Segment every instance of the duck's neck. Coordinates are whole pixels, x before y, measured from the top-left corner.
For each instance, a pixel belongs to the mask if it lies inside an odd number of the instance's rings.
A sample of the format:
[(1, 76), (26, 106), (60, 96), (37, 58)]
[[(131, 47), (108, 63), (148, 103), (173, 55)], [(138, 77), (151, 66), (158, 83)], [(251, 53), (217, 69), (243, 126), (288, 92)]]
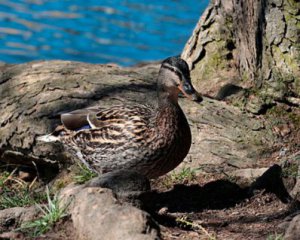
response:
[(172, 94), (171, 93), (167, 91), (161, 90), (162, 91), (158, 91), (158, 107), (167, 107), (178, 106), (178, 93)]
[(158, 92), (158, 109), (156, 117), (156, 126), (158, 130), (159, 128), (160, 133), (165, 135), (171, 138), (170, 134), (171, 136), (175, 131), (177, 131), (177, 127), (179, 123), (178, 121), (183, 113), (179, 105), (178, 104), (178, 94), (176, 95), (169, 94), (169, 92), (162, 90)]

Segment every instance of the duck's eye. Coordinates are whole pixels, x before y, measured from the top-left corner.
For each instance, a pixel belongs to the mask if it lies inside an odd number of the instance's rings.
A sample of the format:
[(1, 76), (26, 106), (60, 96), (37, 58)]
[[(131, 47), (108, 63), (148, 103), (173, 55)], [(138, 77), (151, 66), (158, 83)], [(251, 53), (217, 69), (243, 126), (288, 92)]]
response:
[(179, 87), (180, 83), (181, 82), (175, 81), (177, 80), (172, 79), (173, 85), (177, 87)]

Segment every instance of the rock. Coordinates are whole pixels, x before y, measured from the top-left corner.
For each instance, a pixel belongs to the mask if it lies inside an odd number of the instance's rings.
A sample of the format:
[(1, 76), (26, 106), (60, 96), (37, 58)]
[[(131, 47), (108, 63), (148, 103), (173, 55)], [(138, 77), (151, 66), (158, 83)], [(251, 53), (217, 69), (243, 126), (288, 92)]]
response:
[(300, 239), (300, 216), (298, 213), (298, 215), (294, 217), (291, 221), (288, 226), (285, 234), (284, 237), (285, 240), (296, 240)]
[(250, 187), (250, 192), (254, 192), (257, 189), (262, 190), (260, 189), (264, 189), (268, 192), (271, 192), (275, 194), (283, 203), (289, 203), (293, 200), (284, 185), (282, 177), (282, 169), (279, 165), (275, 164), (272, 166), (253, 182)]
[(5, 232), (0, 234), (0, 239), (7, 239), (14, 240), (21, 239), (19, 240), (24, 239), (25, 239), (25, 237), (22, 233), (16, 232)]
[(250, 168), (245, 168), (247, 169), (243, 169), (235, 170), (231, 172), (229, 172), (230, 176), (234, 176), (241, 177), (248, 180), (252, 180), (261, 176), (264, 172), (268, 170), (268, 168), (260, 168), (256, 169)]
[(293, 155), (289, 157), (289, 161), (293, 163), (296, 163), (298, 166), (298, 171), (294, 172), (294, 176), (296, 177), (296, 183), (293, 189), (291, 194), (296, 197), (298, 196), (299, 198), (300, 194), (300, 177), (299, 179), (300, 173), (300, 151), (297, 152), (293, 154)]
[(35, 219), (39, 216), (40, 212), (39, 208), (32, 206), (34, 207), (17, 207), (5, 209), (0, 211), (0, 230), (1, 232), (21, 226), (22, 223), (34, 220)]
[[(159, 239), (159, 228), (154, 222), (149, 214), (129, 204), (119, 201), (119, 195), (122, 195), (122, 200), (124, 200), (124, 195), (134, 192), (142, 192), (138, 190), (148, 189), (149, 185), (148, 179), (144, 184), (144, 179), (136, 184), (138, 187), (131, 185), (135, 182), (137, 175), (139, 180), (140, 175), (132, 172), (122, 171), (122, 175), (118, 172), (109, 173), (96, 178), (84, 185), (77, 185), (71, 184), (62, 190), (59, 195), (60, 203), (61, 207), (68, 205), (68, 211), (71, 215), (73, 224), (79, 239), (87, 239), (91, 240), (96, 239)], [(115, 195), (111, 189), (104, 188), (100, 188), (99, 185), (105, 185), (115, 190), (118, 197), (117, 199)], [(117, 182), (124, 180), (124, 183)], [(129, 182), (127, 177), (125, 176), (129, 176)]]
[(74, 206), (74, 201), (77, 195), (84, 189), (84, 185), (75, 185), (73, 182), (66, 187), (61, 190), (58, 196), (59, 198), (59, 202), (61, 207), (63, 208), (68, 205), (68, 209), (72, 209)]
[(158, 227), (151, 218), (149, 214), (129, 205), (121, 205), (113, 195), (112, 191), (108, 189), (98, 188), (85, 188), (76, 195), (74, 202), (74, 208), (70, 210), (75, 229), (78, 235), (78, 239), (87, 239), (91, 240), (102, 239), (119, 240), (117, 239), (132, 240), (142, 240), (159, 239), (159, 229)]

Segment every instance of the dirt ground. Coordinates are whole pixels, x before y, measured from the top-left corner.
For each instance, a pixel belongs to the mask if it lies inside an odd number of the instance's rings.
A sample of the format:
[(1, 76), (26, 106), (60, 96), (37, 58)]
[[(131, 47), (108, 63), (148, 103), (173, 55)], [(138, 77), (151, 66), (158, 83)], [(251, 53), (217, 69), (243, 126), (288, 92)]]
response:
[[(281, 239), (284, 233), (284, 229), (280, 229), (278, 225), (283, 222), (287, 216), (293, 212), (289, 205), (282, 203), (275, 194), (261, 191), (249, 198), (242, 198), (228, 199), (228, 196), (223, 196), (220, 194), (219, 199), (214, 202), (210, 198), (211, 204), (197, 211), (185, 212), (174, 212), (170, 213), (165, 209), (169, 218), (173, 218), (175, 224), (171, 226), (165, 223), (161, 223), (162, 238), (165, 240), (182, 239), (219, 239), (223, 240), (258, 239), (266, 239), (270, 240)], [(221, 207), (220, 201), (229, 206)]]
[[(162, 184), (167, 177), (152, 182), (152, 187), (156, 189), (157, 193), (153, 198), (149, 200), (154, 208), (151, 214), (160, 226), (162, 240), (169, 240), (182, 239), (193, 240), (203, 239), (238, 240), (244, 239), (255, 240), (282, 240), (285, 228), (278, 226), (297, 210), (292, 208), (292, 204), (286, 204), (281, 201), (276, 194), (265, 191), (267, 190), (255, 191), (253, 196), (249, 196), (249, 188), (245, 182), (241, 183), (234, 183), (229, 180), (206, 175), (205, 177), (202, 175), (187, 183), (180, 183), (168, 189)], [(36, 239), (56, 239), (60, 240), (65, 239), (69, 240), (74, 239), (74, 234), (71, 219), (66, 219), (55, 225), (53, 230), (42, 236)]]

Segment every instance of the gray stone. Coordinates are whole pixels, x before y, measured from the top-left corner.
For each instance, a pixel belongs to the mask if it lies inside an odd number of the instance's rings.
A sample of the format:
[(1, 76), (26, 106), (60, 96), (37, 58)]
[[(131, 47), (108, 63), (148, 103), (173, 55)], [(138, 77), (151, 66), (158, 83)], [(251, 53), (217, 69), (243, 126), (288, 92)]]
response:
[(296, 215), (291, 221), (288, 226), (285, 234), (284, 237), (285, 240), (299, 240), (300, 238), (300, 215)]
[(249, 168), (245, 169), (241, 169), (230, 172), (229, 171), (230, 176), (234, 176), (241, 177), (248, 180), (252, 180), (257, 178), (261, 176), (264, 172), (268, 170), (268, 168), (260, 168), (256, 169)]
[(158, 227), (151, 218), (149, 214), (129, 205), (121, 205), (113, 195), (112, 191), (108, 189), (98, 188), (85, 188), (76, 195), (74, 202), (73, 209), (71, 209), (72, 220), (78, 236), (78, 239), (100, 240), (104, 239), (117, 240), (121, 239), (128, 240), (144, 240), (159, 239), (159, 229)]
[(39, 208), (32, 206), (34, 207), (17, 207), (5, 209), (0, 211), (0, 229), (4, 230), (5, 229), (7, 230), (13, 227), (13, 228), (21, 226), (22, 223), (34, 220), (35, 219), (39, 216), (40, 212)]

